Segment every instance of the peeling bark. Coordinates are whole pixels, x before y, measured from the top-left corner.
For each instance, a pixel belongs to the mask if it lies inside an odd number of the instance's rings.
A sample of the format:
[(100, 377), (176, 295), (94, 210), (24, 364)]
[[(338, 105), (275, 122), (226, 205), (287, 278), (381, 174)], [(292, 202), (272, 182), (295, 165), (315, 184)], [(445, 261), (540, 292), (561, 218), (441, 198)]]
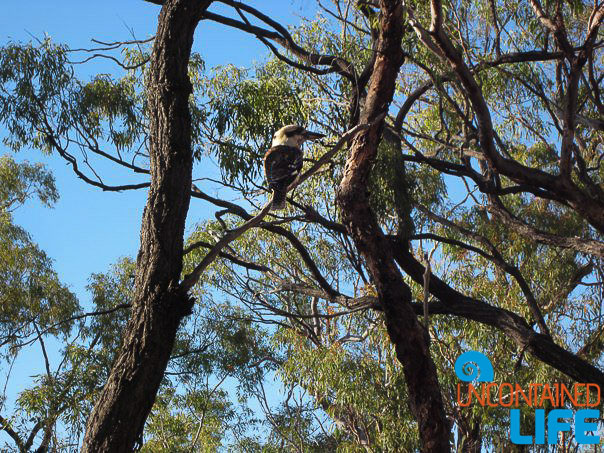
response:
[(383, 117), (387, 112), (393, 97), (396, 79), (403, 61), (401, 46), (403, 31), (402, 8), (399, 1), (381, 0), (380, 5), (380, 23), (376, 56), (365, 104), (360, 115), (360, 122), (372, 124), (368, 129), (357, 134), (352, 143), (343, 178), (338, 189), (337, 201), (342, 212), (343, 222), (365, 260), (377, 290), (379, 299), (384, 311), (386, 324), (390, 338), (395, 346), (397, 358), (403, 364), (405, 377), (409, 392), (411, 409), (418, 422), (423, 452), (443, 452), (450, 451), (449, 437), (450, 431), (449, 423), (446, 418), (435, 366), (429, 353), (427, 333), (419, 323), (411, 305), (411, 293), (396, 265), (387, 239), (383, 233), (370, 206), (367, 186), (371, 168), (376, 156), (384, 125)]

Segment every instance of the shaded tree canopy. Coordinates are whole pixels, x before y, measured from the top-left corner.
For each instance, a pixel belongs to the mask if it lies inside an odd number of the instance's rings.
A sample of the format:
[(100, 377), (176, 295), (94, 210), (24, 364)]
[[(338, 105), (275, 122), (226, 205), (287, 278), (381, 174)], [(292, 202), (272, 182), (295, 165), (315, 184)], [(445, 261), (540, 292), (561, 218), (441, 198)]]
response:
[[(4, 157), (0, 163), (2, 224), (1, 353), (7, 364), (33, 343), (43, 349), (50, 338), (63, 343), (56, 365), (49, 357), (34, 386), (19, 394), (12, 415), (2, 401), (0, 425), (14, 451), (55, 450), (83, 447), (83, 451), (259, 451), (478, 451), (497, 448), (509, 451), (509, 410), (477, 406), (460, 407), (456, 401), (455, 359), (464, 351), (477, 349), (493, 360), (496, 382), (591, 382), (602, 386), (602, 326), (604, 234), (604, 108), (602, 98), (604, 5), (597, 2), (481, 1), (448, 2), (346, 1), (317, 2), (316, 14), (289, 28), (271, 19), (271, 12), (238, 1), (153, 0), (161, 6), (157, 34), (149, 40), (97, 44), (86, 64), (109, 58), (116, 64), (115, 73), (80, 79), (74, 51), (48, 39), (38, 43), (10, 43), (0, 48), (0, 119), (8, 132), (3, 143), (12, 153), (28, 146), (63, 158), (94, 191), (148, 190), (138, 257), (120, 259), (112, 270), (90, 277), (91, 304), (82, 304), (61, 284), (46, 256), (10, 217), (32, 194), (48, 205), (58, 198), (51, 174), (41, 167)], [(306, 146), (303, 179), (290, 188), (287, 211), (268, 213), (261, 158), (275, 130), (293, 122), (327, 134), (325, 141)], [(193, 47), (194, 31), (208, 20), (242, 31), (241, 39), (257, 39), (267, 47), (267, 57), (247, 68), (229, 65), (206, 69), (202, 41)], [(211, 207), (215, 216), (197, 219), (194, 231), (184, 235), (189, 202)], [(114, 164), (116, 171), (101, 175), (96, 163)], [(560, 438), (560, 451), (575, 445), (572, 435)], [(523, 408), (523, 423), (533, 424), (531, 408)]]

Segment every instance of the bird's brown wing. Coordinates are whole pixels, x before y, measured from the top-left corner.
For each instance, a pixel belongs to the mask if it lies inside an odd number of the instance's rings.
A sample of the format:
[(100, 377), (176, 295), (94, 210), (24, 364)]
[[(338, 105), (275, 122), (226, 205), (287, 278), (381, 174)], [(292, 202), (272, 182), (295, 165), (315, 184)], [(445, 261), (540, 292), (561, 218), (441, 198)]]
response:
[(288, 184), (292, 182), (300, 172), (302, 168), (302, 152), (298, 148), (281, 145), (270, 148), (266, 153), (264, 159), (264, 165), (265, 175), (270, 188), (276, 185)]

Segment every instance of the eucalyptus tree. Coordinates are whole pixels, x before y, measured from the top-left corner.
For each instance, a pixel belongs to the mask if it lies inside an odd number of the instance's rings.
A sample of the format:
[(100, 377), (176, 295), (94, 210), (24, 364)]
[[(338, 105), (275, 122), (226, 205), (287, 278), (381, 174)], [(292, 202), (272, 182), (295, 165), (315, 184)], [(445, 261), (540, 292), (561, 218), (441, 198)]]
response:
[[(306, 395), (294, 405), (287, 401), (277, 414), (264, 404), (275, 445), (294, 450), (337, 444), (343, 449), (448, 451), (454, 423), (460, 448), (471, 451), (508, 442), (503, 414), (478, 408), (462, 409), (455, 405), (452, 367), (456, 354), (471, 346), (495, 358), (499, 378), (523, 381), (566, 379), (602, 384), (601, 355), (602, 250), (602, 42), (598, 40), (604, 5), (525, 2), (398, 2), (318, 4), (325, 16), (291, 31), (251, 5), (230, 0), (200, 2), (156, 0), (163, 5), (152, 53), (125, 50), (127, 75), (119, 80), (101, 76), (86, 85), (76, 80), (65, 63), (64, 51), (51, 46), (37, 58), (16, 48), (7, 53), (4, 80), (3, 115), (16, 148), (26, 143), (59, 153), (83, 180), (106, 190), (149, 189), (135, 274), (131, 316), (105, 387), (90, 418), (84, 448), (96, 451), (128, 449), (139, 440), (184, 319), (203, 303), (217, 303), (212, 287), (239, 306), (221, 308), (225, 318), (269, 325), (274, 344), (250, 364), (271, 364), (285, 384)], [(283, 216), (268, 216), (261, 206), (260, 158), (274, 129), (288, 122), (315, 123), (335, 141), (356, 126), (346, 154), (326, 145), (309, 149), (306, 179), (289, 198), (290, 208)], [(247, 33), (264, 43), (275, 57), (253, 73), (227, 66), (213, 77), (203, 75), (201, 61), (190, 53), (193, 32), (199, 20), (211, 20)], [(90, 153), (143, 177), (143, 181), (112, 185), (84, 168)], [(216, 221), (202, 223), (184, 248), (184, 222), (190, 197), (217, 206)], [(219, 182), (207, 178), (191, 186), (193, 161), (207, 159), (215, 156), (221, 171)], [(200, 436), (213, 437), (185, 414), (180, 420), (191, 429), (175, 438), (174, 448), (197, 445)], [(309, 418), (308, 397), (336, 428), (312, 439)], [(148, 427), (153, 439), (162, 439), (156, 422), (175, 416), (164, 409), (171, 391), (165, 390)], [(213, 12), (210, 2), (230, 6), (232, 15)], [(262, 377), (248, 390), (263, 399)], [(99, 142), (107, 140), (116, 152), (105, 151)], [(221, 196), (209, 195), (213, 187), (222, 187)], [(71, 149), (80, 146), (85, 152), (80, 158)], [(240, 445), (257, 445), (253, 439), (242, 439)], [(132, 160), (122, 156), (130, 148)]]
[[(27, 452), (35, 448), (45, 449), (52, 445), (56, 426), (62, 417), (67, 417), (82, 408), (73, 409), (73, 400), (85, 393), (85, 388), (75, 383), (81, 376), (82, 367), (75, 353), (66, 352), (61, 364), (51, 364), (44, 339), (47, 335), (53, 335), (65, 342), (68, 349), (70, 331), (75, 323), (73, 316), (80, 311), (79, 303), (69, 289), (61, 282), (53, 268), (51, 259), (35, 243), (26, 231), (14, 223), (13, 213), (35, 197), (48, 208), (57, 201), (58, 195), (54, 179), (47, 169), (39, 164), (19, 163), (6, 155), (0, 158), (0, 273), (2, 277), (0, 287), (0, 348), (1, 360), (6, 363), (3, 390), (0, 400), (0, 429), (8, 435), (15, 451)], [(36, 377), (34, 387), (22, 392), (16, 401), (10, 401), (6, 394), (17, 384), (11, 374), (14, 363), (31, 343), (41, 350), (44, 363), (44, 372)]]
[[(601, 301), (601, 238), (597, 217), (601, 185), (601, 126), (598, 120), (599, 87), (602, 77), (598, 56), (602, 46), (595, 38), (602, 20), (602, 5), (553, 8), (546, 13), (539, 4), (475, 3), (447, 4), (446, 15), (438, 1), (431, 5), (405, 4), (410, 33), (405, 35), (401, 52), (406, 59), (395, 102), (400, 105), (384, 135), (396, 150), (390, 157), (385, 147), (374, 169), (397, 168), (397, 161), (403, 161), (408, 173), (419, 170), (434, 183), (426, 194), (416, 190), (410, 209), (403, 188), (424, 183), (404, 176), (404, 170), (395, 173), (399, 180), (386, 180), (388, 173), (372, 175), (386, 183), (394, 199), (389, 206), (391, 223), (382, 217), (397, 264), (420, 287), (428, 276), (427, 289), (437, 300), (429, 306), (428, 313), (453, 314), (501, 330), (520, 350), (520, 364), (527, 352), (576, 380), (602, 383), (602, 372), (582, 359), (600, 333), (597, 315), (587, 324), (576, 311), (587, 307), (594, 316)], [(440, 278), (425, 271), (423, 252), (416, 256), (407, 249), (408, 240), (442, 242), (450, 275)], [(331, 125), (325, 118), (357, 117), (365, 92), (357, 93), (352, 82), (348, 94), (325, 89), (322, 95), (346, 107), (315, 121)], [(294, 199), (291, 203), (304, 214), (302, 218), (340, 235), (351, 232), (328, 207), (324, 212)], [(333, 301), (343, 299), (309, 266), (315, 288), (283, 283), (277, 286)], [(356, 31), (364, 32), (368, 43), (374, 36), (371, 19), (360, 25), (340, 2), (329, 15), (337, 17), (348, 30), (341, 35), (349, 38)], [(579, 143), (571, 146), (580, 156), (571, 159), (571, 179), (558, 175), (560, 158), (570, 136)], [(248, 24), (212, 14), (207, 18), (237, 27), (265, 40), (275, 36)], [(452, 191), (468, 191), (454, 202), (441, 199), (445, 180)], [(556, 15), (557, 40), (550, 40), (551, 23), (542, 19)], [(565, 40), (578, 42), (565, 53), (558, 50)], [(467, 434), (476, 433), (474, 420), (464, 426)], [(371, 185), (374, 204), (379, 201), (380, 190)], [(544, 189), (547, 180), (566, 187)], [(511, 291), (520, 297), (516, 305), (509, 304)], [(458, 177), (459, 184), (443, 178), (438, 174)], [(262, 15), (234, 4), (262, 21)], [(579, 91), (583, 93), (581, 104), (572, 101)], [(362, 72), (358, 79), (365, 82), (371, 70)], [(223, 207), (237, 216), (237, 210), (224, 203)], [(486, 16), (492, 21), (485, 29), (482, 19)], [(381, 259), (389, 255), (383, 250), (375, 255)], [(361, 198), (354, 196), (350, 202), (356, 206)], [(573, 197), (587, 203), (579, 208)], [(235, 135), (243, 130), (234, 124)], [(358, 18), (369, 11), (359, 9)], [(432, 17), (432, 22), (426, 25), (425, 17)], [(368, 50), (370, 43), (357, 47)], [(421, 304), (413, 306), (422, 314)], [(504, 155), (499, 160), (493, 150)], [(569, 332), (567, 322), (575, 328)]]

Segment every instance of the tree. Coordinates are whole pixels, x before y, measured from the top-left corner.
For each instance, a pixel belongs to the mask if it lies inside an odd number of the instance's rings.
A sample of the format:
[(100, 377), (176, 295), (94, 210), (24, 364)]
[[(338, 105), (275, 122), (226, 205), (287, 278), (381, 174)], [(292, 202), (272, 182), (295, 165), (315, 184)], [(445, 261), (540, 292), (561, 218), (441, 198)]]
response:
[(82, 451), (130, 451), (141, 435), (145, 421), (151, 409), (173, 347), (176, 334), (183, 317), (191, 312), (193, 301), (179, 285), (182, 267), (184, 226), (189, 204), (193, 158), (191, 146), (191, 124), (188, 102), (192, 87), (188, 75), (188, 64), (195, 28), (202, 12), (211, 2), (175, 1), (167, 4), (162, 8), (150, 66), (147, 92), (150, 124), (150, 161), (151, 183), (141, 230), (141, 247), (138, 254), (132, 315), (123, 335), (123, 341), (104, 389), (88, 420)]
[[(69, 409), (70, 400), (85, 393), (83, 388), (73, 383), (82, 369), (74, 355), (67, 353), (62, 364), (55, 370), (51, 370), (43, 334), (51, 333), (67, 342), (74, 320), (64, 322), (80, 309), (77, 299), (59, 280), (47, 255), (33, 242), (28, 233), (14, 223), (12, 213), (23, 206), (29, 199), (35, 196), (47, 207), (57, 201), (58, 196), (53, 177), (43, 166), (26, 162), (18, 163), (8, 156), (1, 156), (0, 161), (0, 236), (2, 246), (0, 250), (0, 272), (2, 279), (0, 290), (1, 323), (0, 334), (3, 360), (12, 363), (29, 342), (39, 343), (45, 362), (45, 373), (36, 377), (36, 387), (22, 393), (16, 403), (18, 409), (13, 417), (5, 413), (5, 395), (0, 401), (0, 427), (13, 441), (19, 452), (28, 452), (34, 445), (37, 436), (42, 435), (39, 447), (41, 451), (51, 443), (54, 427)], [(7, 383), (10, 375), (10, 370), (7, 374)]]
[[(75, 83), (65, 66), (51, 64), (44, 54), (23, 66), (56, 73), (31, 86), (21, 74), (9, 74), (2, 82), (15, 81), (23, 99), (4, 101), (3, 119), (10, 125), (16, 147), (26, 141), (57, 151), (72, 164), (78, 176), (109, 191), (151, 187), (143, 222), (130, 321), (104, 390), (90, 418), (84, 448), (90, 450), (129, 448), (139, 439), (184, 318), (194, 309), (192, 295), (203, 286), (200, 304), (212, 303), (211, 287), (240, 304), (234, 312), (224, 306), (223, 317), (270, 325), (277, 344), (246, 364), (271, 363), (288, 386), (306, 394), (337, 426), (337, 434), (313, 438), (309, 399), (287, 400), (277, 413), (264, 404), (276, 449), (338, 444), (367, 449), (441, 451), (449, 449), (450, 425), (456, 425), (460, 448), (470, 451), (507, 442), (503, 414), (455, 407), (452, 396), (454, 357), (468, 346), (484, 351), (502, 365), (497, 372), (518, 381), (565, 379), (602, 383), (600, 331), (602, 231), (600, 88), (602, 73), (598, 32), (604, 13), (603, 5), (524, 2), (403, 3), (394, 1), (323, 8), (342, 32), (323, 21), (309, 22), (292, 32), (248, 4), (225, 0), (218, 2), (232, 8), (235, 19), (183, 0), (164, 3), (148, 70), (145, 53), (125, 53), (129, 75), (117, 81), (101, 77), (88, 84)], [(313, 122), (335, 137), (352, 138), (346, 159), (337, 146), (311, 148), (306, 178), (289, 200), (292, 208), (281, 217), (267, 217), (257, 202), (259, 155), (275, 127), (288, 122)], [(189, 57), (193, 31), (199, 19), (212, 20), (257, 36), (276, 56), (254, 74), (228, 67), (214, 77), (200, 75), (201, 61)], [(84, 173), (61, 139), (75, 128), (80, 146), (136, 173), (151, 175), (151, 183), (109, 185)], [(193, 159), (203, 159), (202, 149), (214, 153), (222, 172), (220, 184), (247, 200), (240, 205), (191, 184)], [(183, 249), (184, 222), (190, 196), (218, 206), (217, 220), (203, 224)], [(150, 167), (135, 164), (99, 148), (97, 139), (108, 122), (107, 138), (118, 150), (143, 142), (148, 118)], [(180, 417), (165, 410), (167, 390), (157, 404), (157, 417)], [(351, 382), (373, 382), (375, 393), (365, 394)], [(299, 366), (322, 373), (315, 379), (296, 373)], [(419, 438), (401, 435), (416, 419)], [(140, 73), (147, 74), (147, 104), (142, 97)], [(183, 445), (199, 437), (190, 431), (177, 436)], [(262, 377), (248, 389), (262, 398)], [(438, 254), (428, 253), (428, 241), (441, 245)], [(386, 331), (395, 348), (395, 357), (383, 341)], [(61, 84), (48, 84), (59, 72)], [(258, 445), (250, 438), (238, 445)], [(377, 407), (370, 400), (391, 402)], [(489, 17), (486, 29), (477, 21)]]

